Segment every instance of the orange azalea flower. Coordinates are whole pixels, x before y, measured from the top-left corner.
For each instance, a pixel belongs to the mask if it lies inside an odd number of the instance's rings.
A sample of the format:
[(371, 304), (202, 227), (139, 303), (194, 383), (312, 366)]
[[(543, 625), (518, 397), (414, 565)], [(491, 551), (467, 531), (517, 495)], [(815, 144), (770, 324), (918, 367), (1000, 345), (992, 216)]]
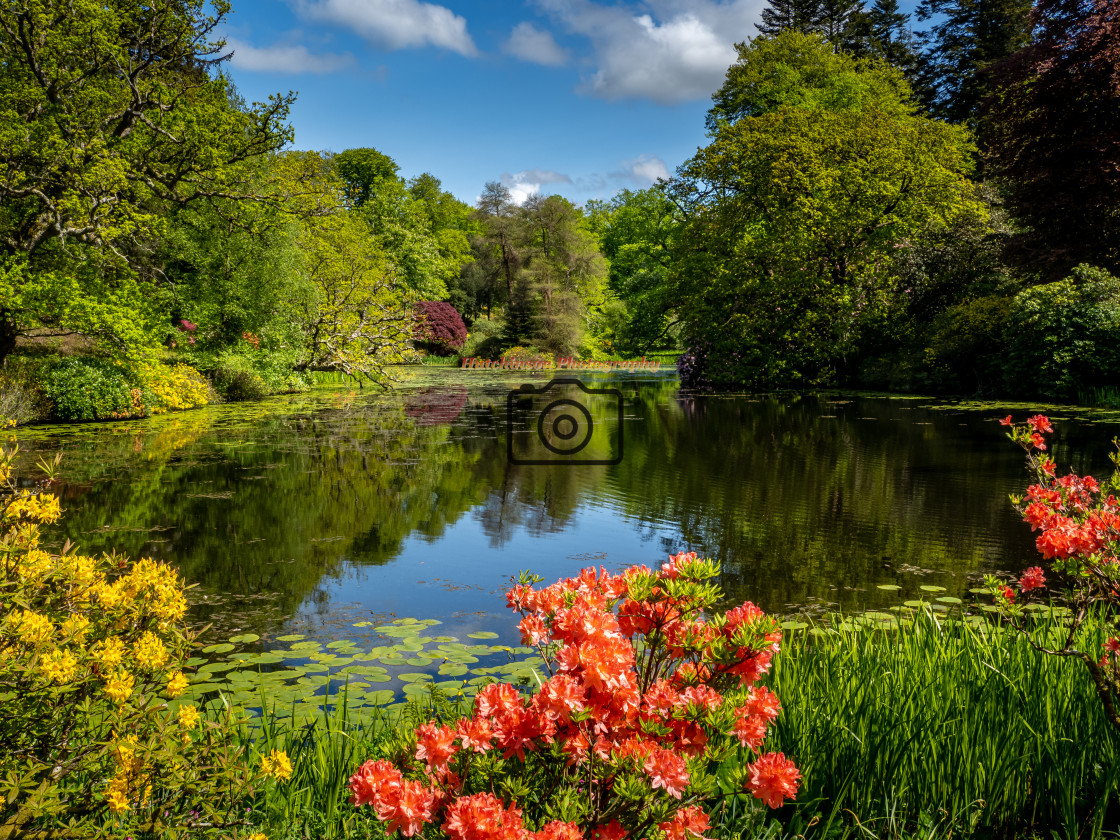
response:
[(646, 774), (650, 777), (653, 789), (661, 788), (675, 798), (680, 799), (684, 789), (688, 786), (689, 778), (686, 762), (679, 756), (670, 750), (655, 748), (647, 759), (644, 768)]
[(779, 808), (785, 799), (792, 799), (796, 797), (800, 774), (793, 762), (780, 753), (769, 753), (761, 757), (755, 762), (748, 765), (750, 776), (748, 787), (752, 794), (771, 808)]
[(709, 816), (700, 808), (695, 805), (678, 810), (671, 821), (660, 823), (658, 827), (666, 833), (666, 840), (710, 840), (702, 835), (710, 828)]

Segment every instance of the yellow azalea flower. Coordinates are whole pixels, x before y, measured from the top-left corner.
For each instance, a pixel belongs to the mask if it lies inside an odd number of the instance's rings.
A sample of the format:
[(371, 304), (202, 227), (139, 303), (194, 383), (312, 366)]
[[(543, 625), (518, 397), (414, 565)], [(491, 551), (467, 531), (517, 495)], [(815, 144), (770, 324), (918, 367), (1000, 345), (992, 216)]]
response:
[[(130, 735), (118, 742), (114, 748), (114, 754), (121, 773), (138, 772), (142, 767), (142, 761), (136, 757), (137, 742), (136, 737)], [(114, 738), (118, 737), (115, 732)]]
[(71, 640), (77, 642), (81, 642), (88, 630), (90, 622), (85, 616), (78, 614), (73, 614), (65, 620), (61, 626), (61, 631), (62, 635)]
[(194, 705), (187, 705), (180, 707), (177, 715), (179, 724), (182, 728), (190, 730), (196, 728), (200, 720), (200, 714)]
[(70, 682), (73, 678), (78, 662), (68, 648), (49, 652), (40, 662), (40, 670), (46, 679), (59, 684)]
[(116, 775), (110, 782), (106, 790), (106, 798), (108, 802), (110, 810), (114, 813), (119, 813), (123, 811), (130, 810), (130, 806), (128, 792), (128, 781), (127, 776), (121, 775)]
[(96, 660), (105, 671), (111, 670), (121, 665), (126, 650), (125, 646), (119, 639), (112, 638), (101, 641), (94, 649), (93, 654)]
[(40, 549), (30, 549), (23, 558), (18, 567), (18, 573), (24, 579), (30, 581), (36, 581), (43, 577), (51, 568), (52, 564), (51, 556), (46, 552)]
[(182, 695), (189, 686), (188, 680), (181, 671), (173, 671), (169, 677), (166, 691), (169, 697), (174, 698)]
[(274, 749), (270, 756), (261, 756), (262, 772), (277, 779), (286, 780), (291, 777), (293, 770), (291, 762), (285, 751), (277, 750)]
[(124, 703), (131, 696), (134, 686), (134, 677), (124, 669), (120, 669), (106, 680), (105, 692), (118, 704)]
[(168, 661), (168, 653), (159, 637), (150, 631), (145, 631), (134, 646), (133, 651), (137, 663), (144, 668), (157, 669), (162, 667)]
[(31, 645), (36, 645), (46, 642), (54, 634), (54, 627), (48, 618), (29, 610), (24, 610), (17, 616), (10, 620), (15, 624), (16, 632), (22, 642)]
[(267, 836), (263, 833), (255, 833), (248, 836), (247, 840), (268, 840)]
[(99, 604), (106, 609), (111, 610), (117, 607), (121, 602), (125, 594), (119, 582), (111, 584), (105, 581), (100, 581), (91, 588), (91, 592), (97, 599)]

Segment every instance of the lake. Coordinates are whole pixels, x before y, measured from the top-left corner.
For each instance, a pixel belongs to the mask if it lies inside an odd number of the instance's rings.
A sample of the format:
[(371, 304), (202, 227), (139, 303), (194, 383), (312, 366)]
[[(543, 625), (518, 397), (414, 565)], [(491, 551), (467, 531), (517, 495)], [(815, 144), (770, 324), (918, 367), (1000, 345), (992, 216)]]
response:
[[(512, 463), (506, 396), (522, 383), (545, 386), (549, 374), (407, 368), (392, 392), (330, 388), (248, 404), (230, 404), (138, 421), (20, 429), (24, 464), (61, 450), (63, 521), (47, 535), (52, 545), (71, 538), (87, 553), (112, 550), (171, 561), (191, 584), (195, 620), (214, 623), (216, 637), (250, 631), (266, 638), (298, 632), (317, 639), (364, 637), (366, 625), (394, 617), (440, 618), (450, 633), (490, 631), (515, 642), (514, 622), (502, 597), (511, 575), (528, 568), (549, 582), (588, 566), (660, 565), (669, 553), (690, 549), (719, 560), (729, 605), (748, 599), (777, 614), (882, 609), (944, 586), (941, 596), (967, 598), (985, 572), (1018, 571), (1037, 562), (1032, 536), (1006, 498), (1027, 486), (1022, 455), (995, 420), (1012, 410), (1020, 421), (1032, 407), (858, 395), (688, 396), (669, 372), (582, 375), (590, 389), (616, 389), (620, 402), (573, 413), (606, 433), (578, 454), (592, 464)], [(1115, 414), (1051, 408), (1055, 420), (1054, 451), (1063, 470), (1105, 471), (1111, 439), (1120, 432)], [(542, 428), (518, 416), (513, 440), (532, 442)], [(549, 427), (555, 443), (574, 434), (563, 420)]]

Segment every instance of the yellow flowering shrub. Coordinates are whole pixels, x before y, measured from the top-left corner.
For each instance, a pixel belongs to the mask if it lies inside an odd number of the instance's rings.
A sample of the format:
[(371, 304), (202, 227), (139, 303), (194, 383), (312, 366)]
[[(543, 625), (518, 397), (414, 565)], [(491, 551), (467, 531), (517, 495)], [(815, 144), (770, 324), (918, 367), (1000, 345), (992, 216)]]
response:
[(40, 527), (60, 519), (60, 502), (49, 490), (56, 465), (40, 464), (48, 477), (33, 489), (18, 487), (12, 472), (17, 449), (11, 441), (0, 449), (0, 838), (47, 836), (121, 836), (228, 837), (243, 834), (246, 805), (262, 782), (290, 778), (293, 769), (286, 753), (274, 751), (259, 768), (248, 745), (234, 737), (239, 723), (227, 709), (217, 713), (178, 700), (190, 687), (188, 659), (195, 637), (182, 625), (187, 608), (183, 581), (172, 567), (146, 559), (132, 564), (117, 555), (85, 556), (69, 544), (56, 554), (40, 546)]
[(170, 365), (159, 362), (146, 362), (137, 366), (147, 414), (158, 414), (203, 406), (213, 401), (213, 391), (208, 381), (199, 371), (189, 365), (181, 364)]

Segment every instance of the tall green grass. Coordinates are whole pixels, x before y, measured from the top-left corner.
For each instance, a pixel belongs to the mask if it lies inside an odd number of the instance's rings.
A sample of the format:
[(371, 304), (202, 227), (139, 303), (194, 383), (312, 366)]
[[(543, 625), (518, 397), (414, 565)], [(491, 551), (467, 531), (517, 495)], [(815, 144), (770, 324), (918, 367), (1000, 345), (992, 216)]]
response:
[(341, 371), (335, 370), (330, 370), (326, 371), (311, 371), (310, 375), (313, 386), (323, 386), (354, 385), (358, 384), (358, 379)]
[[(927, 611), (887, 630), (875, 621), (851, 620), (816, 636), (801, 631), (787, 637), (770, 680), (783, 705), (769, 746), (794, 758), (803, 774), (803, 786), (788, 827), (799, 833), (816, 817), (814, 834), (850, 833), (878, 837), (946, 833), (1009, 836), (1098, 837), (1120, 825), (1120, 739), (1108, 722), (1081, 662), (1039, 654), (1017, 633), (974, 619), (947, 619)], [(1036, 639), (1050, 638), (1061, 629), (1057, 618), (1048, 617), (1036, 626)]]

